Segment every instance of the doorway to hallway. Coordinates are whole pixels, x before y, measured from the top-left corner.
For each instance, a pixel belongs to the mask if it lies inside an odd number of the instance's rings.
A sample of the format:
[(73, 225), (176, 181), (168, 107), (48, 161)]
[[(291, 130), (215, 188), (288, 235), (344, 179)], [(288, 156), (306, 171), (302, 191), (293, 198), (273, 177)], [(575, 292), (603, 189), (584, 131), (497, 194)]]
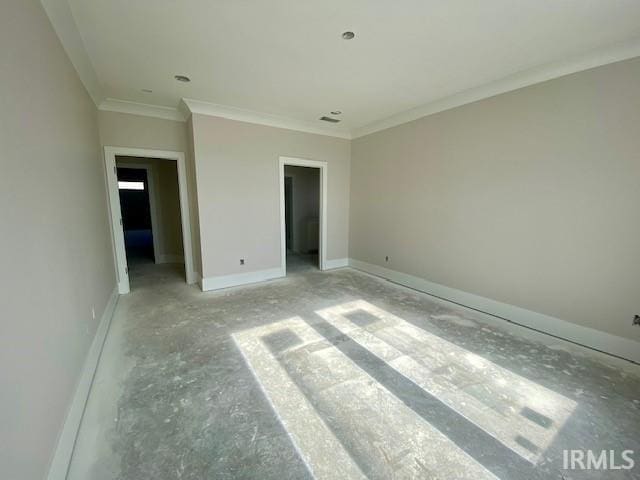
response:
[(148, 171), (144, 168), (126, 167), (119, 164), (117, 170), (119, 196), (122, 216), (125, 247), (127, 259), (127, 264), (131, 267), (133, 263), (156, 263), (158, 253), (154, 247), (154, 242), (158, 225), (154, 226), (151, 217)]
[(130, 291), (130, 273), (135, 275), (138, 265), (176, 264), (187, 283), (195, 283), (191, 238), (191, 230), (185, 160), (184, 153), (117, 147), (105, 147), (105, 160), (111, 221), (116, 261), (119, 293), (124, 294)]
[(319, 269), (319, 245), (320, 173), (320, 168), (286, 165), (284, 169), (285, 181), (285, 217), (287, 269), (288, 272), (310, 269)]
[(285, 275), (293, 271), (316, 269), (324, 270), (326, 257), (326, 204), (327, 194), (326, 190), (327, 168), (326, 162), (286, 157), (280, 157), (281, 260), (282, 264), (282, 270)]

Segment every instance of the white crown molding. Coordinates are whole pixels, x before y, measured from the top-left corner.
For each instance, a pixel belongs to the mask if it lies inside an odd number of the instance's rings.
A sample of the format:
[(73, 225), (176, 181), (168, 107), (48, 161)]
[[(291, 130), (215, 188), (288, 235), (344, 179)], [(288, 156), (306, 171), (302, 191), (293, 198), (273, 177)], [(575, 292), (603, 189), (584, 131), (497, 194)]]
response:
[(561, 61), (547, 64), (520, 72), (481, 86), (469, 89), (416, 108), (408, 110), (355, 129), (351, 131), (353, 139), (403, 124), (423, 117), (494, 96), (574, 73), (640, 56), (640, 37), (630, 41), (613, 45)]
[(154, 105), (110, 98), (107, 98), (99, 104), (99, 110), (131, 114), (184, 122), (186, 119), (184, 112), (179, 109), (172, 107)]
[(321, 135), (347, 139), (351, 139), (350, 132), (321, 127), (310, 122), (254, 111), (196, 100), (183, 98), (182, 101), (186, 106), (191, 114), (198, 114), (219, 117), (239, 121), (292, 130)]
[(193, 113), (201, 114), (298, 131), (347, 139), (354, 139), (403, 124), (436, 113), (563, 76), (612, 63), (640, 56), (640, 38), (612, 45), (561, 61), (551, 63), (516, 73), (493, 82), (469, 89), (348, 131), (325, 127), (306, 121), (192, 99), (182, 99), (178, 108), (152, 105), (104, 97), (104, 91), (86, 49), (67, 0), (40, 0), (56, 33), (87, 91), (100, 110), (119, 112), (179, 121), (185, 121)]
[(191, 116), (191, 112), (188, 106), (185, 102), (185, 98), (182, 98), (179, 103), (178, 108), (177, 106), (178, 111), (182, 114), (185, 119), (185, 121), (189, 119)]
[(101, 103), (104, 97), (103, 90), (90, 58), (86, 50), (80, 33), (67, 0), (41, 0), (42, 5), (52, 25), (79, 77), (97, 107)]

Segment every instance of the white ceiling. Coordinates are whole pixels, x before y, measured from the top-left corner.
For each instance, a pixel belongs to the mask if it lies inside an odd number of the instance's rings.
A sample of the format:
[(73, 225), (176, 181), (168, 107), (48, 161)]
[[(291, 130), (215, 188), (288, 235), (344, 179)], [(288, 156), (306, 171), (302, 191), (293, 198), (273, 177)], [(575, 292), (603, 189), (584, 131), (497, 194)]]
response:
[[(333, 110), (343, 111), (337, 130), (352, 132), (406, 111), (446, 99), (459, 92), (482, 86), (524, 71), (577, 58), (604, 48), (625, 50), (625, 56), (637, 55), (640, 36), (640, 0), (337, 0), (68, 0), (81, 38), (102, 90), (103, 97), (176, 108), (182, 97), (269, 114), (323, 127), (333, 128), (317, 119)], [(174, 80), (174, 74), (187, 74), (193, 81), (187, 85)], [(357, 38), (347, 42), (340, 37), (344, 30), (354, 30)]]

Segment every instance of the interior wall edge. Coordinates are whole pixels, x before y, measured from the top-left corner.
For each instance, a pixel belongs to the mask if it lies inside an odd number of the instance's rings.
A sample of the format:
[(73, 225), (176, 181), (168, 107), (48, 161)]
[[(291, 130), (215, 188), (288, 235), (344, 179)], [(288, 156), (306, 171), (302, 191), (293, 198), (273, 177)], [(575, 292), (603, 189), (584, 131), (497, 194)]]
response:
[(119, 298), (117, 284), (113, 289), (104, 310), (89, 350), (87, 354), (79, 380), (68, 411), (61, 429), (55, 449), (53, 453), (48, 472), (47, 480), (65, 480), (72, 456), (77, 435), (82, 419), (102, 350)]
[(567, 341), (578, 347), (586, 347), (590, 352), (594, 350), (608, 355), (616, 364), (621, 365), (614, 359), (640, 364), (640, 343), (635, 341), (590, 328), (581, 326), (571, 322), (459, 290), (402, 272), (390, 269), (353, 258), (349, 258), (349, 267), (386, 279), (398, 284), (459, 305), (498, 319), (504, 325), (512, 324), (534, 330), (544, 335), (549, 335), (560, 341)]

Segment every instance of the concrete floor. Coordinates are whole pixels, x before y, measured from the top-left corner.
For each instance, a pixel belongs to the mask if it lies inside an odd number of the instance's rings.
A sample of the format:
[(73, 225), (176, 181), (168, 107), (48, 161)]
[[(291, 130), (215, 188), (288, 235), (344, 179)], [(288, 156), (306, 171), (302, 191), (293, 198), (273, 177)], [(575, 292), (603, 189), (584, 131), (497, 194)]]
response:
[[(133, 479), (261, 479), (350, 478), (535, 479), (640, 478), (640, 377), (636, 371), (610, 367), (601, 360), (557, 344), (545, 344), (484, 322), (478, 314), (349, 269), (324, 272), (292, 262), (288, 278), (206, 294), (183, 283), (183, 274), (172, 265), (139, 265), (132, 273), (132, 294), (121, 297), (111, 326), (80, 431), (69, 474), (70, 480)], [(563, 449), (615, 450), (617, 465), (623, 450), (635, 450), (636, 467), (631, 470), (563, 470)]]
[(319, 270), (318, 261), (318, 254), (301, 254), (288, 251), (287, 253), (286, 266), (288, 275), (308, 271)]

